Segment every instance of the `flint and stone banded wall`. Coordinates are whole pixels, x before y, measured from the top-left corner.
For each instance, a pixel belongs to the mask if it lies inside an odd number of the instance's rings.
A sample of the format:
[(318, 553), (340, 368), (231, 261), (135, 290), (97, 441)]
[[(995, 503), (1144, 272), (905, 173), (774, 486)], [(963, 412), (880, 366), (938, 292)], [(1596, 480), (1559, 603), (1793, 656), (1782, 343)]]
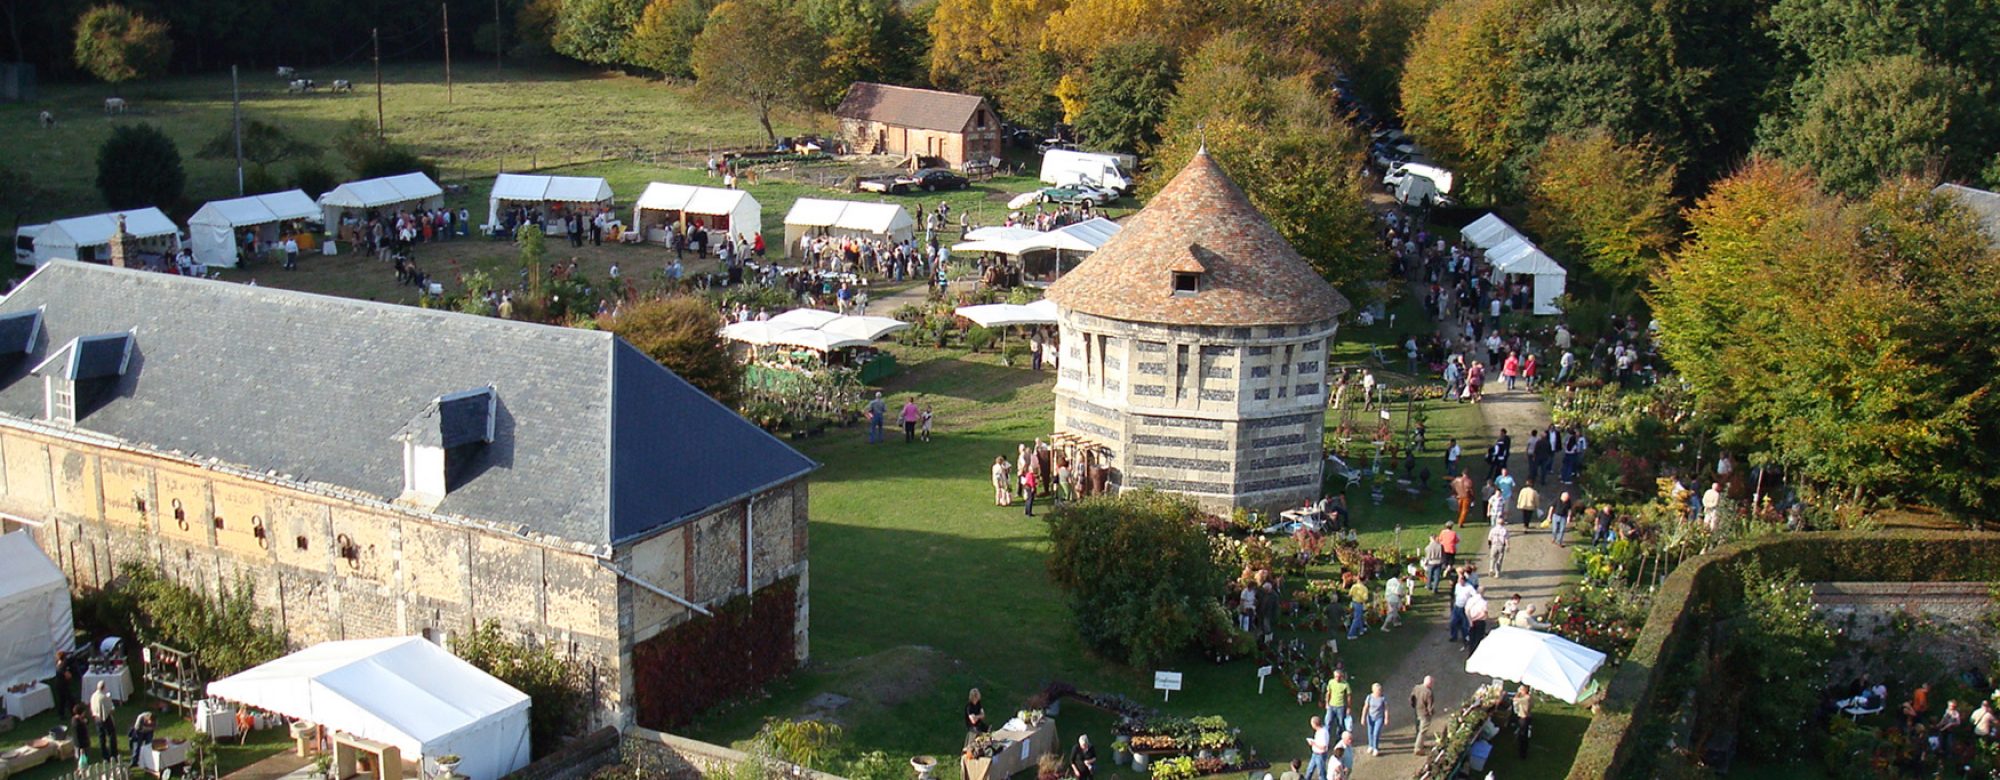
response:
[(1241, 507), (1271, 510), (1301, 504), (1317, 497), (1320, 480), (1326, 393), (1324, 355), (1335, 330), (1334, 322), (1247, 327), (1185, 327), (1126, 322), (1065, 310), (1059, 316), (1064, 355), (1057, 385), (1056, 431), (1092, 441), (1110, 454), (1113, 481), (1122, 488), (1149, 487), (1188, 494), (1208, 511), (1225, 512)]

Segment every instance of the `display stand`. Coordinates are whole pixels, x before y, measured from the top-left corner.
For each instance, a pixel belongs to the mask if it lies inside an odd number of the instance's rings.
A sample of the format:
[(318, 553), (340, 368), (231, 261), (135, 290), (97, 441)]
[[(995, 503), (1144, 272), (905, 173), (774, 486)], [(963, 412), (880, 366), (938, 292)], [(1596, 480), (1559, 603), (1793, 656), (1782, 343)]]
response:
[(332, 737), (334, 757), (333, 763), (335, 780), (348, 780), (357, 776), (371, 780), (402, 780), (403, 763), (399, 748), (393, 745), (372, 741), (342, 732), (335, 732)]
[(160, 644), (149, 644), (143, 650), (147, 690), (155, 699), (178, 708), (183, 716), (191, 718), (199, 705), (206, 697), (204, 691), (206, 682), (200, 675), (194, 654)]

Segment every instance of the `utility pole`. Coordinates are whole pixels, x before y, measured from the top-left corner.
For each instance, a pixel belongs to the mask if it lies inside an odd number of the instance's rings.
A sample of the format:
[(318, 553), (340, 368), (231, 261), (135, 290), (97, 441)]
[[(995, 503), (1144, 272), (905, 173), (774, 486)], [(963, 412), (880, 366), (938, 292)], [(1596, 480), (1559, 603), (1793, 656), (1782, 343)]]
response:
[(494, 9), (495, 19), (493, 28), (495, 39), (494, 43), (496, 59), (496, 73), (504, 71), (502, 55), (504, 48), (504, 29), (501, 23), (502, 18), (500, 0), (494, 0)]
[(238, 83), (238, 69), (236, 65), (232, 65), (231, 69), (232, 77), (232, 121), (235, 150), (237, 181), (239, 192), (239, 197), (246, 194), (243, 167), (242, 134), (240, 108), (240, 91)]
[(379, 28), (371, 28), (371, 40), (373, 44), (373, 57), (378, 114), (378, 140), (385, 138), (385, 125), (383, 117), (383, 98), (379, 51)]
[(441, 3), (441, 8), (444, 40), (445, 74), (445, 82), (447, 89), (447, 104), (454, 103), (451, 72), (450, 37), (448, 3)]

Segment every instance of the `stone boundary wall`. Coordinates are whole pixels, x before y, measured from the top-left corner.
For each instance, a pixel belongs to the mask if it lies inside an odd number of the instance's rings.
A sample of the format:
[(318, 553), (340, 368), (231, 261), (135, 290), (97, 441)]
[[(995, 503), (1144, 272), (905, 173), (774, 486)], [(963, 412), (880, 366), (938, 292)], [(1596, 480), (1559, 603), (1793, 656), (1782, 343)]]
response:
[[(726, 747), (635, 726), (626, 729), (619, 745), (619, 755), (622, 761), (647, 765), (655, 769), (645, 773), (646, 777), (662, 777), (671, 780), (691, 780), (702, 777), (711, 771), (737, 766), (750, 758), (748, 754)], [(789, 766), (786, 775), (801, 780), (845, 780), (837, 776), (801, 767)]]

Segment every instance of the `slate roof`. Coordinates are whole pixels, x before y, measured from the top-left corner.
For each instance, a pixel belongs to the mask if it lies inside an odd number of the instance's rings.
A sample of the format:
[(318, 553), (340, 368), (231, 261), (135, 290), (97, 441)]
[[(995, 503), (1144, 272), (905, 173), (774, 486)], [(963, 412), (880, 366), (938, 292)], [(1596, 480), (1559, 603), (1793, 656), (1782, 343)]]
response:
[(2000, 193), (1977, 189), (1956, 184), (1945, 183), (1935, 187), (1933, 192), (1950, 195), (1967, 208), (1976, 216), (1983, 230), (1995, 246), (2000, 246)]
[[(497, 399), (494, 442), (480, 446), (434, 512), (531, 531), (603, 548), (697, 516), (713, 508), (803, 476), (817, 465), (713, 400), (611, 334), (78, 263), (42, 266), (0, 303), (0, 321), (12, 313), (42, 309), (42, 326), (30, 355), (0, 370), (0, 416), (45, 420), (42, 382), (27, 375), (28, 369), (79, 337), (131, 331), (134, 342), (129, 368), (104, 400), (79, 417), (77, 427), (126, 442), (393, 501), (403, 490), (403, 456), (398, 434), (443, 397), (492, 385)], [(450, 431), (484, 420), (460, 420), (448, 409)]]
[(975, 113), (984, 101), (980, 96), (867, 82), (855, 82), (834, 112), (838, 118), (874, 121), (904, 127), (952, 132), (962, 131), (970, 125)]
[[(1122, 229), (1082, 263), (1049, 287), (1045, 295), (1062, 308), (1127, 321), (1174, 325), (1235, 326), (1320, 323), (1350, 309), (1350, 303), (1319, 276), (1264, 217), (1203, 149), (1139, 212), (1126, 220)], [(1175, 272), (1200, 272), (1198, 293), (1175, 295)]]

